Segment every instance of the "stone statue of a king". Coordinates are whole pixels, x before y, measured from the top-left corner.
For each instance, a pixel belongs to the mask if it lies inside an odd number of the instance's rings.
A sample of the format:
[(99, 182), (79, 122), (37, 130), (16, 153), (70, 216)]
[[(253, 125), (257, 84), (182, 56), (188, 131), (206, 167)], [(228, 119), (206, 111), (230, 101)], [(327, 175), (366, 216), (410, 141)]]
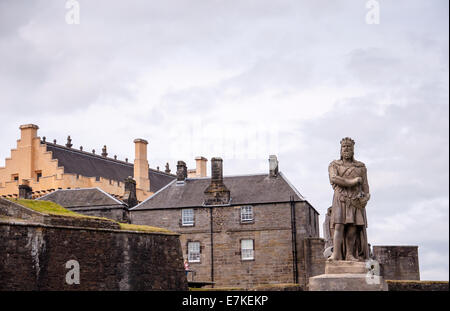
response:
[(331, 162), (329, 166), (329, 177), (331, 185), (334, 190), (334, 194), (330, 218), (330, 231), (333, 232), (333, 251), (331, 255), (328, 259), (330, 261), (336, 260), (359, 261), (367, 260), (369, 257), (369, 249), (366, 232), (367, 222), (365, 207), (370, 197), (367, 175), (365, 164), (354, 159), (354, 147), (355, 143), (351, 138), (347, 137), (341, 140), (341, 144), (340, 159)]

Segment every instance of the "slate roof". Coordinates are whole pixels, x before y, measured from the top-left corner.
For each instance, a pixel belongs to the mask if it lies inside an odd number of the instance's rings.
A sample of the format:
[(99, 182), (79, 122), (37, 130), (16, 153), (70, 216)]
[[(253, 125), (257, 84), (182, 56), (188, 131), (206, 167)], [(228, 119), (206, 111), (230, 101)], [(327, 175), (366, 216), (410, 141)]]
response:
[[(286, 202), (290, 201), (290, 197), (294, 195), (294, 201), (305, 201), (304, 197), (292, 186), (282, 173), (279, 173), (277, 177), (271, 177), (267, 174), (232, 176), (226, 176), (223, 178), (225, 186), (230, 190), (231, 196), (231, 205), (258, 204), (267, 203)], [(172, 208), (195, 207), (202, 206), (205, 197), (204, 192), (210, 183), (212, 178), (188, 178), (182, 183), (175, 180), (159, 191), (151, 196), (131, 210), (140, 210), (153, 209)]]
[(102, 190), (98, 188), (83, 188), (81, 189), (60, 189), (53, 192), (45, 195), (37, 199), (39, 200), (50, 201), (58, 204), (62, 206), (67, 208), (86, 207), (107, 207), (125, 205), (125, 203), (115, 198)]
[[(64, 167), (64, 173), (70, 173), (77, 174), (88, 177), (101, 177), (123, 182), (125, 178), (134, 175), (134, 171), (133, 164), (131, 163), (104, 157), (90, 153), (46, 142), (47, 151), (52, 151), (52, 158), (58, 160), (58, 165)], [(149, 169), (150, 189), (151, 192), (156, 192), (176, 178), (176, 176), (152, 169)]]

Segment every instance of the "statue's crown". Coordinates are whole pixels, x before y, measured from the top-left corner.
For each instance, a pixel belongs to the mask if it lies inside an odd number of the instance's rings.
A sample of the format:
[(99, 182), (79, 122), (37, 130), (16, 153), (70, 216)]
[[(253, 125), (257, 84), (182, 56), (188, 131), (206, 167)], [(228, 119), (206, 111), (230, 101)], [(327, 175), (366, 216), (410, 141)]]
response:
[(340, 142), (341, 145), (345, 144), (343, 143), (351, 144), (353, 147), (355, 144), (354, 140), (349, 137), (347, 137), (343, 138)]

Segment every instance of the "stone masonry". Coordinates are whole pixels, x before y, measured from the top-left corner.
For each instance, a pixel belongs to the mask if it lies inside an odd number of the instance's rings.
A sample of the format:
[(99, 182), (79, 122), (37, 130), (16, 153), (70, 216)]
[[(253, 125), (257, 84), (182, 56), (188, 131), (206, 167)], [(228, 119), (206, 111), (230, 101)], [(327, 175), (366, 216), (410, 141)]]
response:
[[(0, 290), (187, 290), (187, 283), (183, 267), (181, 248), (178, 234), (158, 232), (142, 232), (121, 230), (117, 228), (117, 223), (111, 222), (111, 227), (106, 227), (97, 221), (88, 218), (64, 217), (56, 217), (32, 211), (0, 198)], [(65, 264), (70, 260), (77, 260), (80, 268), (80, 284), (66, 284), (66, 275), (69, 271)], [(92, 225), (97, 224), (97, 229)]]

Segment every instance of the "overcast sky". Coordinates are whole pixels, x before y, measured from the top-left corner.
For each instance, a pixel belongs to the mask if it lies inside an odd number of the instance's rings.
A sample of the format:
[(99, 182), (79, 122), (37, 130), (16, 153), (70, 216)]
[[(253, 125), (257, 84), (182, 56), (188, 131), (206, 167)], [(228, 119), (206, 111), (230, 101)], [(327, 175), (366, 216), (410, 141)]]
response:
[(191, 0), (141, 1), (79, 0), (79, 24), (67, 24), (66, 0), (0, 0), (0, 166), (16, 144), (21, 124), (33, 123), (39, 125), (39, 134), (64, 145), (67, 135), (71, 135), (74, 147), (101, 152), (102, 145), (107, 145), (110, 156), (134, 159), (133, 139), (147, 138), (150, 167), (163, 167), (168, 160), (174, 172), (177, 160), (183, 160), (194, 169), (194, 156), (223, 157), (225, 175), (246, 174), (268, 172), (268, 158), (271, 153), (278, 156), (280, 169), (322, 216), (331, 204), (333, 192), (328, 179), (327, 164), (339, 157), (340, 139), (349, 135), (356, 141), (355, 158), (366, 163), (372, 198), (367, 205), (369, 242), (373, 245), (418, 245), (421, 278), (425, 280), (448, 280), (449, 252), (449, 88), (448, 0), (379, 0), (379, 24), (367, 24), (366, 0), (337, 1), (261, 0)]

